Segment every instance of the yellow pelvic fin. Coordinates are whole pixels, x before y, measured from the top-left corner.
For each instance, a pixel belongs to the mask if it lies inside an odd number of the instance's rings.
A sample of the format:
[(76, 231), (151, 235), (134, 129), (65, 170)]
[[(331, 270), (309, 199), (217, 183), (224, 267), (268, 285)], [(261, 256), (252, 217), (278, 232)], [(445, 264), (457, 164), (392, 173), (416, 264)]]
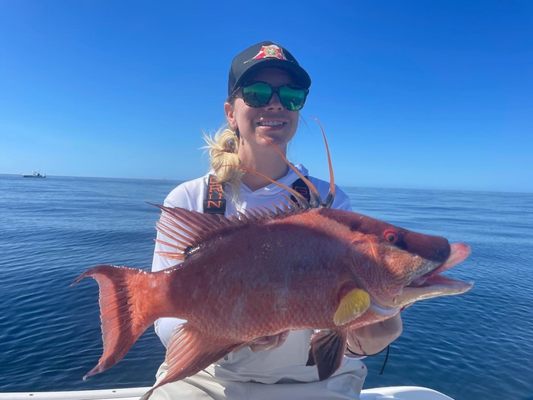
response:
[(361, 289), (353, 289), (346, 294), (341, 300), (333, 318), (335, 325), (340, 326), (352, 321), (365, 312), (370, 307), (370, 297), (367, 292)]

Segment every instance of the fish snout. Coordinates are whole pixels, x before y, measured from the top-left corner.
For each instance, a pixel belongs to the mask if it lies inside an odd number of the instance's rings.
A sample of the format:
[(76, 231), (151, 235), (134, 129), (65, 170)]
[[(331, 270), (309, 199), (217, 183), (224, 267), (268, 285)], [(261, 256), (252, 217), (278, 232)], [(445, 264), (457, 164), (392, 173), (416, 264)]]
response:
[(451, 268), (467, 259), (471, 252), (470, 246), (464, 243), (454, 243), (450, 245), (450, 252), (447, 258), (439, 267), (432, 271), (431, 276), (439, 274)]
[(447, 239), (443, 237), (431, 235), (410, 231), (406, 231), (404, 236), (405, 250), (417, 255), (429, 261), (440, 264), (447, 260), (451, 252), (451, 247)]

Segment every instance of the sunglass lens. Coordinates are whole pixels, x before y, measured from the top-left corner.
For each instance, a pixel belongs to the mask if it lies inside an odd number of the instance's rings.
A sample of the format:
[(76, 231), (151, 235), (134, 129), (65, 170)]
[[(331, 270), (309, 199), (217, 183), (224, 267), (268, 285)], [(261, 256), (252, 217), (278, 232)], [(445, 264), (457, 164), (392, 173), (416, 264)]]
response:
[(242, 93), (243, 99), (246, 103), (252, 107), (262, 107), (268, 104), (272, 96), (273, 92), (271, 86), (265, 83), (261, 82), (256, 82), (256, 83), (246, 86), (242, 88)]
[(292, 111), (297, 111), (303, 108), (306, 98), (307, 94), (307, 90), (299, 88), (295, 88), (288, 86), (283, 86), (279, 88), (279, 94), (280, 100), (283, 105), (287, 110)]

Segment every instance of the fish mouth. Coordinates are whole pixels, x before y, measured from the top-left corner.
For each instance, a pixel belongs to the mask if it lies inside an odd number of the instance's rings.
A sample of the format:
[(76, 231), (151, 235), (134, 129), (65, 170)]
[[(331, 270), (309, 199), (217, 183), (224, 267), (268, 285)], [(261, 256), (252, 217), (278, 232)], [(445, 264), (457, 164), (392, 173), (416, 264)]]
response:
[(381, 315), (390, 315), (407, 306), (417, 301), (441, 296), (458, 295), (466, 292), (473, 287), (473, 283), (456, 280), (440, 275), (445, 271), (450, 269), (465, 260), (470, 254), (471, 250), (469, 246), (463, 243), (455, 243), (450, 245), (450, 253), (447, 259), (441, 264), (436, 264), (429, 271), (414, 279), (398, 294), (387, 301), (375, 301), (378, 299), (373, 299), (372, 306), (372, 310)]
[(399, 303), (402, 307), (413, 303), (419, 300), (449, 295), (456, 295), (464, 293), (473, 287), (473, 282), (466, 282), (453, 279), (440, 275), (445, 271), (449, 270), (466, 259), (470, 255), (471, 251), (470, 247), (463, 243), (454, 243), (450, 245), (450, 254), (446, 261), (429, 272), (421, 276), (414, 279), (403, 291), (395, 303)]

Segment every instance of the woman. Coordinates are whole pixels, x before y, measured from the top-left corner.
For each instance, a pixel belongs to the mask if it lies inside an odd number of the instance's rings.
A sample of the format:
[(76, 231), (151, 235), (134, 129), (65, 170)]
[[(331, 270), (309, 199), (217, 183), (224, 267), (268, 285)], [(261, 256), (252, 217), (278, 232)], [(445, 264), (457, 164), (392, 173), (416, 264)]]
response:
[[(208, 175), (179, 185), (166, 197), (165, 206), (180, 207), (202, 212), (223, 213), (228, 216), (258, 207), (272, 207), (284, 199), (288, 193), (270, 181), (275, 180), (301, 192), (307, 189), (296, 173), (289, 169), (278, 149), (286, 153), (288, 143), (296, 133), (300, 110), (304, 105), (311, 81), (309, 76), (287, 49), (272, 42), (261, 42), (246, 49), (234, 58), (229, 75), (227, 100), (224, 105), (227, 127), (209, 141), (212, 170)], [(347, 357), (332, 377), (324, 381), (318, 381), (316, 366), (306, 366), (312, 330), (299, 330), (258, 339), (247, 347), (234, 351), (214, 365), (192, 377), (163, 386), (154, 391), (153, 398), (230, 399), (300, 399), (357, 398), (366, 376), (366, 368), (359, 359)], [(399, 318), (371, 327), (364, 328), (351, 333), (349, 339), (350, 348), (360, 354), (369, 354), (379, 351), (397, 337), (401, 331), (401, 322)], [(166, 347), (173, 332), (183, 321), (173, 318), (161, 318), (155, 324), (156, 332)], [(157, 271), (171, 267), (176, 261), (162, 257), (157, 252), (173, 251), (158, 242), (155, 251), (152, 271)], [(350, 209), (349, 197), (338, 188), (332, 208)], [(328, 182), (309, 177), (324, 199), (329, 189)], [(164, 363), (158, 372), (158, 381), (166, 374)], [(302, 165), (296, 165), (297, 169), (305, 176), (310, 175)], [(251, 171), (258, 172), (269, 179)]]

